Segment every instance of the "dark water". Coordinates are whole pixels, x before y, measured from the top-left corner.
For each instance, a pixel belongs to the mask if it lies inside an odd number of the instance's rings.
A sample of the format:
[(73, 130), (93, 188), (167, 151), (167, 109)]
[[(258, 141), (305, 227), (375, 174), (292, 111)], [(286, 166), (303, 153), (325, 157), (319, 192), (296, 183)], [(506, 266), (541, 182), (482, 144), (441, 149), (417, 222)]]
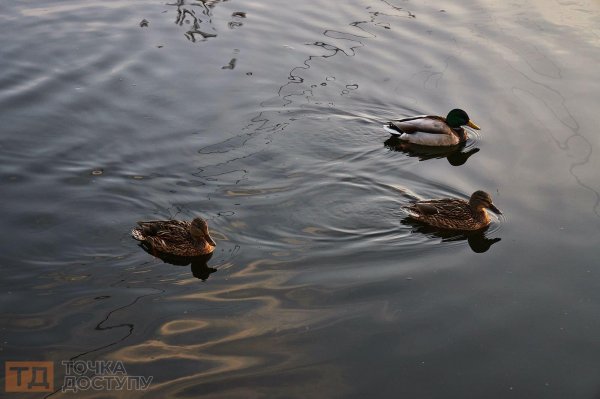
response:
[[(155, 377), (149, 392), (82, 392), (81, 397), (213, 397), (600, 398), (599, 137), (600, 4), (596, 0), (507, 2), (481, 1), (450, 2), (376, 1), (182, 1), (27, 1), (0, 4), (0, 175), (2, 204), (1, 360), (122, 360), (131, 374)], [(505, 215), (480, 236), (446, 236), (405, 223), (402, 206), (416, 197), (466, 196), (478, 189), (488, 190)], [(209, 262), (186, 267), (166, 264), (141, 250), (128, 232), (139, 219), (190, 218), (200, 214), (207, 219), (219, 246)], [(465, 147), (449, 153), (413, 152), (392, 141), (380, 125), (388, 118), (427, 113), (444, 114), (453, 107), (464, 108), (482, 129)]]

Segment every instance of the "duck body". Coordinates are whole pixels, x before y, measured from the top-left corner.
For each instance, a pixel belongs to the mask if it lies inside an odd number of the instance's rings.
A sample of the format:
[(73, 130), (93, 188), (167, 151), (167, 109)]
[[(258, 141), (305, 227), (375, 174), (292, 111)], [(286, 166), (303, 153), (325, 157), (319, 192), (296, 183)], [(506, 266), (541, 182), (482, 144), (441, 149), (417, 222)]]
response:
[(200, 218), (196, 218), (192, 222), (175, 220), (153, 221), (144, 221), (138, 222), (138, 227), (134, 228), (131, 233), (133, 238), (139, 241), (154, 254), (158, 253), (182, 257), (193, 257), (205, 255), (212, 253), (216, 244), (209, 235), (207, 226), (205, 221)]
[(461, 126), (466, 125), (478, 130), (480, 128), (473, 123), (465, 112), (459, 109), (455, 109), (449, 112), (446, 118), (434, 115), (423, 115), (390, 121), (383, 127), (390, 133), (397, 136), (401, 139), (417, 145), (432, 146), (453, 146), (465, 142), (468, 138), (467, 131)]
[(493, 204), (491, 198), (488, 194), (483, 191), (476, 191), (471, 197), (469, 201), (459, 199), (451, 198), (427, 200), (418, 201), (406, 207), (410, 217), (415, 220), (430, 226), (441, 229), (450, 230), (473, 231), (482, 229), (486, 227), (490, 224), (490, 216), (486, 213), (485, 208), (489, 209), (498, 214), (502, 213)]
[(449, 163), (454, 166), (464, 165), (471, 156), (480, 151), (480, 148), (470, 148), (466, 151), (462, 151), (466, 148), (466, 143), (461, 143), (457, 145), (449, 146), (425, 146), (411, 143), (402, 139), (397, 135), (392, 135), (384, 142), (384, 146), (391, 150), (404, 153), (409, 156), (418, 158), (421, 161), (425, 161), (431, 159), (441, 159), (446, 158)]

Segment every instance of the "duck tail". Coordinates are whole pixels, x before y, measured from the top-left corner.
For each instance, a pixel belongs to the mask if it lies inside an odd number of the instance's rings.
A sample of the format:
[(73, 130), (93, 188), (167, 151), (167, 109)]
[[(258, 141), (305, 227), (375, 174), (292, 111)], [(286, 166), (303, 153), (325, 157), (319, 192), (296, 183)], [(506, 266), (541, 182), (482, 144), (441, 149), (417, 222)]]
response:
[(395, 136), (399, 136), (402, 132), (400, 132), (396, 126), (391, 122), (388, 122), (383, 125), (384, 130), (385, 130), (389, 133)]
[(132, 237), (137, 240), (140, 241), (144, 241), (144, 238), (142, 230), (139, 228), (133, 228), (131, 232)]
[(404, 211), (405, 210), (409, 217), (411, 217), (416, 218), (420, 216), (420, 213), (416, 207), (415, 204), (411, 204), (403, 207)]

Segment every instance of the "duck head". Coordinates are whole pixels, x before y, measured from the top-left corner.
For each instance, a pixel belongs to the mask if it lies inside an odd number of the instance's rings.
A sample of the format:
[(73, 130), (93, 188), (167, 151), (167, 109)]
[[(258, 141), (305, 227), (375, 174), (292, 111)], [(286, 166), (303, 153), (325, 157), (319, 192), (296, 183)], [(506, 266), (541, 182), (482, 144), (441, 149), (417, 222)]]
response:
[(473, 193), (470, 198), (469, 203), (472, 209), (478, 211), (484, 209), (488, 209), (499, 215), (503, 213), (493, 204), (491, 196), (487, 192), (479, 190)]
[(477, 130), (481, 130), (475, 123), (471, 121), (467, 113), (461, 109), (453, 109), (447, 114), (446, 121), (449, 126), (454, 129), (457, 129), (465, 125)]
[(209, 234), (207, 222), (203, 218), (197, 217), (191, 222), (190, 227), (190, 234), (196, 241), (200, 243), (204, 241), (212, 246), (216, 246), (216, 244)]

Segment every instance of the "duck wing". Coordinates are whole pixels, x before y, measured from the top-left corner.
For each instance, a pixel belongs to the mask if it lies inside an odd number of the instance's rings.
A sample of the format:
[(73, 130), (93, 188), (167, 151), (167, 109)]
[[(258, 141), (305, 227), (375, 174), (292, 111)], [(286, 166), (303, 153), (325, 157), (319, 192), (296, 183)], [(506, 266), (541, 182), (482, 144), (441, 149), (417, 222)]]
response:
[(169, 220), (167, 221), (154, 221), (138, 222), (139, 227), (132, 229), (132, 236), (155, 253), (155, 251), (159, 253), (177, 256), (192, 257), (206, 254), (206, 249), (199, 247), (189, 232), (191, 222), (187, 221)]
[(419, 214), (424, 215), (432, 215), (437, 214), (439, 213), (438, 208), (430, 204), (424, 203), (417, 203), (413, 205), (413, 207)]
[(424, 115), (389, 121), (386, 127), (397, 132), (399, 134), (403, 133), (410, 134), (418, 133), (418, 132), (434, 134), (453, 134), (450, 128), (443, 117), (432, 115)]
[(165, 241), (169, 242), (174, 240), (176, 241), (189, 239), (190, 222), (179, 220), (151, 220), (146, 222), (138, 222), (138, 227), (132, 230), (133, 238), (140, 241)]
[(464, 219), (466, 215), (470, 217), (468, 205), (465, 201), (454, 199), (444, 199), (442, 200), (432, 200), (420, 201), (409, 206), (408, 209), (414, 213), (419, 217), (435, 216), (447, 219)]

